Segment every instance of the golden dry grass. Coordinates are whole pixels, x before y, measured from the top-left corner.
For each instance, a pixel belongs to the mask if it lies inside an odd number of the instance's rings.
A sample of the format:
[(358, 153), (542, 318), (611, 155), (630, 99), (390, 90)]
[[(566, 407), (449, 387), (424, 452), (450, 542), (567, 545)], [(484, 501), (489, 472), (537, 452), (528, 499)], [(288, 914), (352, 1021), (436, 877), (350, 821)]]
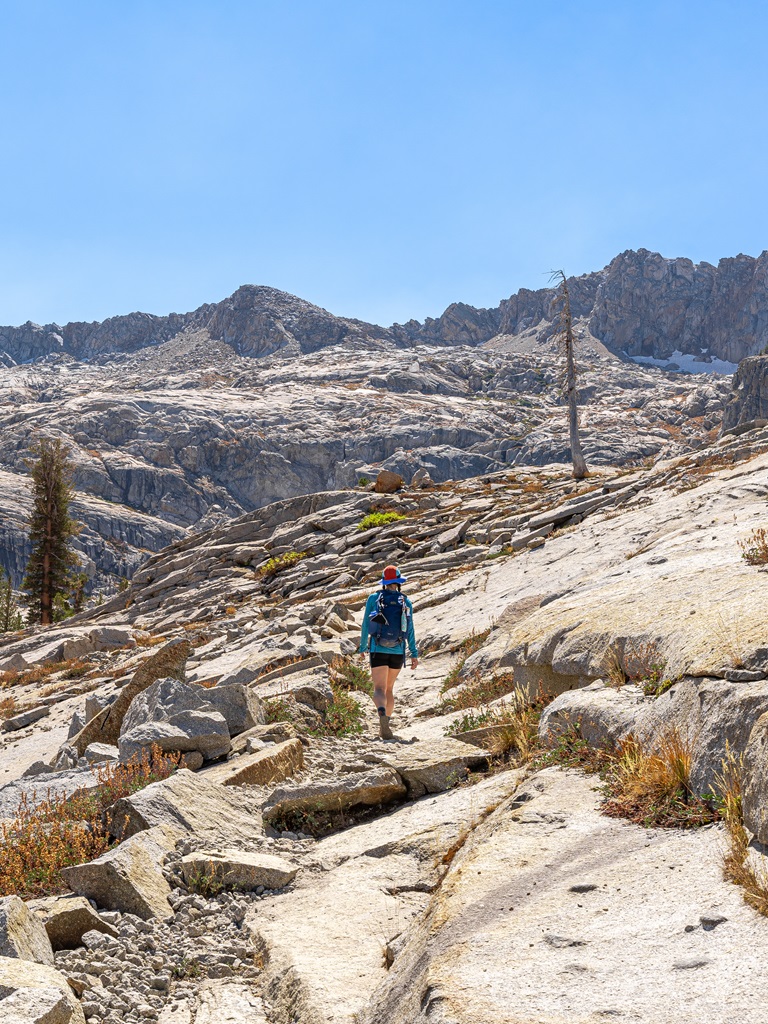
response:
[(723, 874), (726, 879), (741, 887), (744, 900), (762, 915), (768, 916), (768, 872), (756, 866), (754, 860), (750, 857), (749, 838), (743, 823), (742, 794), (743, 759), (736, 756), (727, 745), (726, 756), (716, 780), (716, 786), (722, 805), (722, 816), (726, 827), (727, 845), (723, 855)]

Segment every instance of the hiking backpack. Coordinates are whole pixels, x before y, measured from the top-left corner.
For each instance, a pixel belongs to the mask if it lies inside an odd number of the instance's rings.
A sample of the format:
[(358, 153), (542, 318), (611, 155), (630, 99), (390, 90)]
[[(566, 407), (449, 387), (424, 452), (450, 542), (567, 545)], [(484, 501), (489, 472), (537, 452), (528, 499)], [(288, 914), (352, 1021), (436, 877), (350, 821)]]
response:
[(400, 646), (407, 635), (409, 611), (405, 596), (398, 592), (382, 590), (378, 595), (375, 612), (369, 616), (369, 634), (379, 646), (394, 648)]

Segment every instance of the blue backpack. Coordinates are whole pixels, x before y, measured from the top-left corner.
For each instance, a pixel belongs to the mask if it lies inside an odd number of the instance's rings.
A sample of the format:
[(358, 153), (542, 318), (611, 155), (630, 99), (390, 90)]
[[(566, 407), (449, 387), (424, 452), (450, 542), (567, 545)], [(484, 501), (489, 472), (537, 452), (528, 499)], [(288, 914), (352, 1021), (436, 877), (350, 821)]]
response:
[(398, 592), (383, 590), (379, 593), (375, 610), (369, 617), (369, 634), (379, 646), (395, 648), (400, 646), (407, 635), (408, 627), (409, 609), (404, 595)]

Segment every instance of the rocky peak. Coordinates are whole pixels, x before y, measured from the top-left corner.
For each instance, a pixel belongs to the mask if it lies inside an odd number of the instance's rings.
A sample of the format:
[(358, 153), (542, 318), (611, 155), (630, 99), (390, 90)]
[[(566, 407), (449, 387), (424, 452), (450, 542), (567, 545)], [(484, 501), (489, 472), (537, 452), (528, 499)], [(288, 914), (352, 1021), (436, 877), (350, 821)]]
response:
[(615, 258), (601, 275), (590, 322), (590, 331), (614, 352), (625, 352), (629, 355), (668, 359), (675, 352), (709, 355), (733, 363), (760, 351), (768, 340), (768, 291), (766, 277), (768, 270), (768, 252), (755, 259), (744, 255), (719, 261), (717, 268), (706, 262), (695, 264), (687, 259), (666, 259), (655, 253), (641, 249), (623, 253)]
[[(553, 331), (555, 288), (521, 289), (492, 308), (478, 308), (462, 302), (452, 302), (441, 316), (384, 327), (339, 316), (288, 293), (267, 286), (243, 285), (227, 298), (188, 313), (159, 316), (138, 312), (98, 322), (40, 326), (29, 322), (19, 327), (0, 327), (0, 363), (12, 365), (63, 352), (83, 361), (108, 358), (115, 353), (128, 353), (167, 342), (179, 334), (207, 330), (212, 340), (226, 342), (240, 355), (257, 359), (274, 353), (292, 357), (351, 341), (362, 344), (384, 340), (400, 345), (481, 346), (499, 335), (514, 336), (533, 330), (546, 339)], [(755, 259), (745, 255), (720, 260), (717, 267), (683, 258), (669, 259), (646, 249), (621, 253), (604, 270), (568, 279), (574, 318), (583, 318), (593, 336), (616, 354), (667, 360), (676, 352), (708, 360), (714, 358), (733, 364), (762, 350), (768, 340), (768, 252)]]

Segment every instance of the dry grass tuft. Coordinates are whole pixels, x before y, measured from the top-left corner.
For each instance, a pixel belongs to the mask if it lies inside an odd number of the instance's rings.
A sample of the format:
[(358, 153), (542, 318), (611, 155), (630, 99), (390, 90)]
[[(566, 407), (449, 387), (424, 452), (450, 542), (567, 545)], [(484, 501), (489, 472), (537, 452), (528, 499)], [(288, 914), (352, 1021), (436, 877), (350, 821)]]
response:
[(491, 632), (489, 628), (479, 633), (473, 631), (452, 649), (459, 654), (458, 659), (445, 678), (441, 687), (441, 694), (461, 683), (461, 673), (468, 658), (482, 647)]
[(552, 764), (576, 768), (600, 775), (605, 784), (606, 801), (602, 812), (611, 817), (622, 818), (647, 827), (692, 828), (718, 821), (721, 816), (716, 797), (704, 798), (693, 795), (690, 784), (693, 743), (674, 728), (660, 739), (652, 750), (646, 750), (634, 737), (628, 737), (616, 750), (593, 748), (581, 736), (578, 723), (574, 723), (550, 750), (540, 753), (535, 761), (538, 767)]
[(741, 887), (745, 901), (762, 915), (768, 916), (768, 873), (756, 867), (750, 858), (749, 839), (743, 824), (742, 795), (743, 757), (737, 757), (727, 745), (726, 756), (721, 763), (722, 769), (716, 778), (716, 786), (721, 803), (723, 819), (728, 839), (728, 844), (723, 856), (723, 872), (726, 879)]
[(0, 701), (0, 720), (5, 720), (11, 717), (16, 713), (18, 705), (15, 697), (10, 696)]
[(661, 652), (658, 640), (643, 642), (628, 640), (625, 645), (623, 655), (616, 646), (609, 649), (604, 659), (603, 670), (607, 685), (618, 688), (630, 682), (641, 686), (646, 696), (658, 696), (672, 686), (675, 681), (665, 676), (666, 661)]
[(756, 528), (745, 540), (741, 540), (737, 543), (742, 552), (741, 556), (749, 565), (761, 565), (768, 564), (768, 530), (765, 528)]
[(16, 686), (24, 686), (39, 683), (53, 675), (63, 673), (63, 679), (73, 679), (80, 678), (94, 667), (88, 662), (78, 658), (73, 658), (67, 660), (36, 665), (23, 671), (11, 670), (0, 673), (0, 690)]
[(538, 727), (541, 712), (552, 701), (552, 696), (543, 692), (534, 697), (519, 688), (514, 687), (511, 674), (489, 680), (492, 686), (504, 687), (504, 694), (510, 697), (493, 705), (490, 701), (498, 699), (493, 690), (488, 688), (488, 682), (483, 683), (484, 689), (474, 692), (475, 697), (486, 697), (474, 703), (469, 711), (451, 724), (446, 731), (448, 735), (456, 735), (477, 729), (490, 727), (494, 730), (485, 745), (494, 760), (516, 767), (529, 762), (539, 750)]

